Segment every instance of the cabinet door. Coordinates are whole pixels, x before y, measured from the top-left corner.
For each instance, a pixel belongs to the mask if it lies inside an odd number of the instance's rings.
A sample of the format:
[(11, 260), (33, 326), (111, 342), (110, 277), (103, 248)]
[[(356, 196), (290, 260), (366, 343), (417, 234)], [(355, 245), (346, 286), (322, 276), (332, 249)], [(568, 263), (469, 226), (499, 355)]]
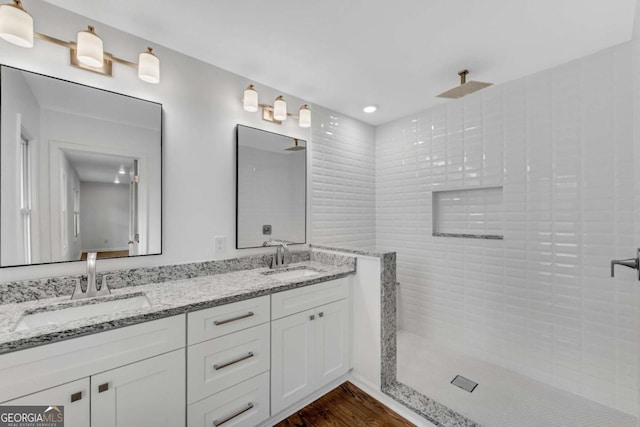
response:
[(342, 300), (316, 308), (317, 327), (316, 334), (315, 371), (318, 376), (316, 380), (316, 388), (320, 388), (348, 372), (351, 364), (350, 349), (350, 313), (348, 300)]
[(89, 378), (79, 380), (65, 384), (3, 403), (2, 406), (13, 405), (59, 406), (64, 406), (64, 425), (67, 427), (86, 427), (90, 425), (90, 382)]
[(310, 310), (273, 321), (271, 325), (272, 347), (271, 388), (271, 411), (272, 415), (276, 414), (315, 390), (315, 377), (313, 367), (313, 361), (316, 342), (315, 333), (317, 321), (314, 311)]
[(181, 349), (96, 375), (91, 377), (91, 427), (130, 427), (134, 426), (175, 427), (184, 426), (186, 414), (185, 385), (185, 350)]

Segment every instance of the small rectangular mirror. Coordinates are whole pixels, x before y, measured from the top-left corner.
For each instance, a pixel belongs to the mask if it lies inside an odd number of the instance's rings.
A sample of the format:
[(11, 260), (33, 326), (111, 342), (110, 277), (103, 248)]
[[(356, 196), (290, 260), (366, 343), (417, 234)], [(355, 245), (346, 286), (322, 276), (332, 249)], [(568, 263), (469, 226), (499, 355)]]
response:
[(6, 66), (0, 66), (0, 143), (0, 231), (1, 235), (0, 266), (4, 267), (84, 260), (88, 252), (98, 252), (98, 258), (108, 258), (161, 254), (162, 108), (160, 104), (110, 92)]
[(237, 164), (236, 249), (261, 247), (266, 240), (278, 240), (301, 244), (306, 243), (306, 181), (307, 145), (306, 141), (245, 126), (237, 125)]

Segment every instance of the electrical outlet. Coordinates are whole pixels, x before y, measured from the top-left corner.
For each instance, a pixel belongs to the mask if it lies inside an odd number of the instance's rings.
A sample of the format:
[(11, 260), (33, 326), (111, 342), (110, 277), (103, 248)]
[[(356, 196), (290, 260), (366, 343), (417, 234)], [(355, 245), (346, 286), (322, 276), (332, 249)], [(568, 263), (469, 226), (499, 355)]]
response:
[(215, 237), (214, 238), (214, 253), (216, 256), (224, 254), (226, 251), (226, 236), (217, 236)]

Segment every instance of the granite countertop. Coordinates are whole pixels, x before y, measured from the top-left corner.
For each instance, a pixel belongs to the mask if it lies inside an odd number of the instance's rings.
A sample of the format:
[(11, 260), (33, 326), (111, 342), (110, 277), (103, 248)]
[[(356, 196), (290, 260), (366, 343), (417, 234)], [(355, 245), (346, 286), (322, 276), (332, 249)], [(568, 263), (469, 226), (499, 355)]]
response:
[[(355, 272), (355, 264), (334, 265), (315, 261), (306, 261), (289, 265), (287, 270), (305, 268), (317, 271), (318, 275), (288, 280), (281, 280), (261, 273), (270, 272), (269, 268), (259, 268), (151, 284), (127, 287), (113, 290), (111, 296), (71, 301), (69, 296), (64, 296), (0, 305), (0, 354), (19, 350), (157, 319), (243, 300), (345, 277)], [(127, 310), (54, 325), (49, 325), (27, 330), (14, 330), (25, 314), (98, 303), (102, 301), (129, 297), (144, 293), (151, 303), (150, 307)]]
[(318, 244), (310, 244), (310, 248), (319, 250), (323, 250), (339, 252), (348, 253), (359, 255), (375, 257), (382, 257), (389, 254), (395, 254), (395, 251), (390, 251), (382, 250), (378, 248), (369, 247), (365, 248), (361, 248), (340, 247), (328, 245)]

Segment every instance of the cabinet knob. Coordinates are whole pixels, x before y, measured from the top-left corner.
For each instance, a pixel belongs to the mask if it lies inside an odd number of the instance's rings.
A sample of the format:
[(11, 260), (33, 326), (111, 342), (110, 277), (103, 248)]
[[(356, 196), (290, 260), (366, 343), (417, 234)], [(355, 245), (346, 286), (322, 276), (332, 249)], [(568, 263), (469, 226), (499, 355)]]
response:
[(108, 391), (109, 388), (109, 384), (107, 383), (105, 383), (98, 386), (98, 392), (100, 393)]
[(82, 392), (78, 392), (71, 395), (71, 403), (78, 401), (82, 399)]
[(320, 311), (319, 316), (321, 319), (324, 315), (324, 313), (322, 312), (321, 313)]
[(315, 320), (315, 315), (310, 315), (310, 319), (311, 321)]

